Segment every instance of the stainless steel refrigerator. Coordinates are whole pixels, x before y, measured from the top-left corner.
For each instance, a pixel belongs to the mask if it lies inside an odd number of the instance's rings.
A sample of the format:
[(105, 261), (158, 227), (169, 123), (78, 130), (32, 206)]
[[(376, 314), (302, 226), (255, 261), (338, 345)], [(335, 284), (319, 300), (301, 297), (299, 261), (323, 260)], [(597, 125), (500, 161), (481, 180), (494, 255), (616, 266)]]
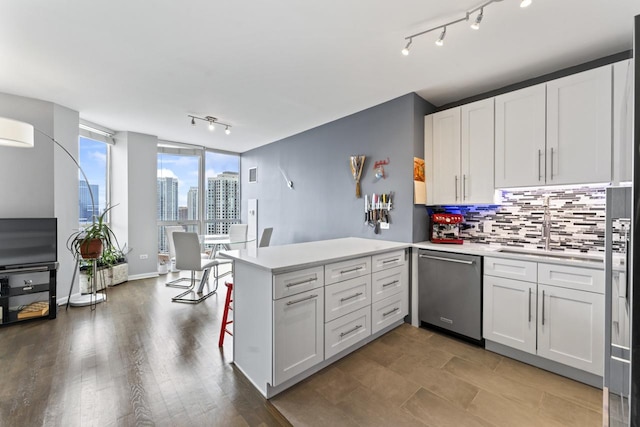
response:
[(611, 187), (606, 192), (605, 273), (606, 280), (605, 305), (605, 331), (604, 404), (604, 425), (613, 426), (628, 426), (630, 418), (630, 402), (629, 398), (631, 377), (630, 346), (631, 339), (630, 318), (630, 307), (631, 309), (629, 267), (630, 263), (631, 213), (632, 191), (631, 187)]

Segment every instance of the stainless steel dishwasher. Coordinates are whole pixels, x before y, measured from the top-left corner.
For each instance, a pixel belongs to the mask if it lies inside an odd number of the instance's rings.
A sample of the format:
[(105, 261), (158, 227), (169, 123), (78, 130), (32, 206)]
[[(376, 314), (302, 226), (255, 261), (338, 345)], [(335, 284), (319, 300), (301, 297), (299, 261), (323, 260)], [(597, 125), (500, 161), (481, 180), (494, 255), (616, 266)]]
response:
[(419, 254), (419, 317), (420, 321), (455, 333), (479, 342), (482, 340), (482, 258), (477, 256), (420, 249)]

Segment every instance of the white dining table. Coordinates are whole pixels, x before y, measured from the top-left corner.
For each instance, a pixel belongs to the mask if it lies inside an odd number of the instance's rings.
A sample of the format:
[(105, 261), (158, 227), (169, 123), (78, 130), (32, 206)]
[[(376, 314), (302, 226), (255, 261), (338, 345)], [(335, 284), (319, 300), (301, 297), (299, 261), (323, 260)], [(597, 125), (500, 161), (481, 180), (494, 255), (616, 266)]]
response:
[(221, 247), (224, 249), (229, 249), (229, 245), (232, 243), (236, 244), (239, 243), (247, 243), (255, 241), (255, 239), (250, 239), (241, 241), (237, 241), (231, 242), (229, 235), (221, 234), (209, 234), (205, 235), (201, 235), (200, 240), (203, 246), (207, 246), (212, 245), (212, 250), (210, 254), (209, 253), (209, 258), (215, 258), (216, 254)]

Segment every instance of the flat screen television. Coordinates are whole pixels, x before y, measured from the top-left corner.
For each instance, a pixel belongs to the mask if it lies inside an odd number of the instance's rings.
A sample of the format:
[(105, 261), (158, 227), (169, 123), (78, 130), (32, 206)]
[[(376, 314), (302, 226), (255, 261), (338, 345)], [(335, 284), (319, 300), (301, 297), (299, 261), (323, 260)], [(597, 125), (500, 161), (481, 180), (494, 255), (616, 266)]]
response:
[(0, 271), (11, 268), (26, 267), (36, 264), (57, 262), (57, 218), (0, 218)]

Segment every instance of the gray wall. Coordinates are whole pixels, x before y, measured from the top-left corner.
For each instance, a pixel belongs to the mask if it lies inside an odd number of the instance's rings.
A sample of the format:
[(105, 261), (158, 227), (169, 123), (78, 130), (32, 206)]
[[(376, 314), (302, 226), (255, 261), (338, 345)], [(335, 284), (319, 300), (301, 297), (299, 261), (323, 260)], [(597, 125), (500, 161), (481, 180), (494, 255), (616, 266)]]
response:
[[(427, 238), (420, 220), (426, 224), (426, 212), (422, 206), (413, 207), (413, 156), (423, 156), (423, 116), (435, 108), (412, 93), (324, 125), (241, 154), (241, 173), (242, 221), (247, 222), (247, 199), (258, 199), (258, 228), (275, 227), (271, 243), (276, 245), (351, 236), (410, 242)], [(355, 198), (355, 183), (349, 167), (350, 155), (367, 155), (361, 180), (362, 194), (394, 192), (391, 228), (375, 236), (373, 229), (364, 224), (364, 198)], [(373, 171), (374, 161), (388, 158), (391, 162), (385, 166), (387, 177), (376, 182)], [(248, 183), (248, 170), (257, 166), (258, 183)], [(294, 184), (294, 190), (288, 189), (280, 168)]]

